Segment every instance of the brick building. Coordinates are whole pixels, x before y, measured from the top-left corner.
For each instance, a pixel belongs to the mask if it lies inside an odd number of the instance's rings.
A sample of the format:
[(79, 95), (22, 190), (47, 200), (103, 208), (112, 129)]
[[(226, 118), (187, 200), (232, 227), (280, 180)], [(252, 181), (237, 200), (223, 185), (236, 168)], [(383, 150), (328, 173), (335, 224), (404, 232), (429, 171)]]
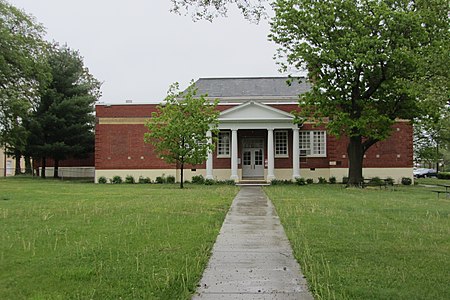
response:
[[(285, 78), (215, 78), (199, 79), (196, 83), (199, 94), (208, 94), (208, 98), (220, 100), (217, 108), (220, 112), (218, 141), (214, 153), (210, 153), (206, 162), (201, 165), (192, 166), (186, 170), (185, 179), (201, 174), (207, 178), (221, 179), (232, 179), (238, 181), (255, 179), (269, 181), (273, 179), (291, 179), (297, 177), (312, 178), (316, 180), (320, 177), (328, 178), (334, 176), (339, 180), (348, 173), (347, 138), (338, 139), (327, 133), (326, 129), (307, 122), (300, 127), (293, 123), (294, 116), (290, 113), (298, 109), (298, 95), (305, 92), (311, 87), (306, 83), (293, 83), (288, 87)], [(96, 106), (97, 123), (96, 128), (95, 176), (97, 181), (100, 176), (108, 178), (118, 175), (124, 177), (128, 175), (149, 177), (153, 179), (164, 174), (179, 177), (179, 172), (175, 165), (170, 165), (157, 158), (151, 145), (144, 143), (143, 136), (146, 131), (145, 122), (156, 109), (157, 104), (137, 104), (130, 103), (118, 105), (100, 104)], [(407, 121), (400, 120), (394, 124), (391, 137), (370, 147), (365, 156), (363, 173), (365, 177), (391, 177), (398, 181), (403, 177), (412, 177), (413, 157), (412, 125)]]

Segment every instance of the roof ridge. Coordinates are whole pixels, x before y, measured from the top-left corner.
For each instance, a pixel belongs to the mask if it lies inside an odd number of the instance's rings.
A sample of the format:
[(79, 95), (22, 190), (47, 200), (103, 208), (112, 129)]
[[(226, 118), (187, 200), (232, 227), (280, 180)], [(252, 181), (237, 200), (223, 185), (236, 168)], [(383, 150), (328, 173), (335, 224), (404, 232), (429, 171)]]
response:
[(218, 80), (216, 79), (225, 80), (231, 80), (236, 79), (234, 80), (251, 79), (280, 79), (299, 78), (307, 78), (304, 76), (268, 76), (256, 77), (258, 76), (251, 77), (247, 77), (243, 76), (245, 77), (201, 77), (197, 80)]

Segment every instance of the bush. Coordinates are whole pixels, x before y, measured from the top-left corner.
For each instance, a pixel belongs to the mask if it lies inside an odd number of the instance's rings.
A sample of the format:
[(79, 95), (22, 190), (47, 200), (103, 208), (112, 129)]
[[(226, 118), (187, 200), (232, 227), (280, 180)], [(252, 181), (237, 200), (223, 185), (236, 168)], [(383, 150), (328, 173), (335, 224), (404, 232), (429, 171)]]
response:
[(307, 180), (306, 178), (306, 183), (309, 184), (313, 184), (314, 182), (314, 180), (310, 178), (308, 178)]
[(170, 184), (174, 184), (175, 182), (175, 177), (172, 175), (170, 175), (166, 177), (166, 183)]
[(306, 185), (306, 181), (305, 179), (300, 177), (301, 178), (296, 178), (295, 180), (297, 185), (304, 186), (302, 185)]
[(286, 180), (276, 179), (272, 179), (271, 181), (271, 185), (288, 185), (293, 184), (292, 180)]
[(319, 177), (318, 180), (319, 185), (320, 184), (324, 184), (327, 183), (326, 179), (322, 177)]
[(193, 176), (191, 180), (192, 183), (195, 184), (204, 184), (205, 180), (203, 176), (201, 175), (195, 175), (197, 176)]
[(133, 176), (129, 175), (128, 174), (125, 178), (125, 183), (130, 184), (134, 184), (135, 182), (135, 180)]
[(98, 183), (101, 184), (106, 184), (107, 182), (107, 181), (106, 177), (102, 176), (100, 178), (99, 176)]
[(227, 185), (235, 185), (235, 181), (231, 179), (226, 180), (216, 181), (216, 184)]
[(109, 181), (113, 184), (121, 184), (122, 182), (122, 178), (119, 176), (115, 176)]
[(204, 182), (205, 185), (214, 185), (215, 184), (215, 180), (211, 179), (205, 179)]
[(342, 179), (342, 183), (345, 184), (347, 184), (349, 180), (350, 179), (346, 176), (345, 175)]
[(160, 184), (162, 184), (166, 182), (166, 177), (165, 179), (164, 175), (156, 177), (155, 182), (155, 183)]
[(329, 178), (329, 183), (332, 184), (336, 184), (337, 180), (336, 177), (333, 176)]
[(408, 177), (402, 177), (401, 181), (402, 185), (411, 185), (412, 183), (412, 179)]
[(386, 182), (387, 185), (389, 185), (393, 186), (395, 182), (393, 178), (389, 177), (388, 177), (385, 182)]
[(450, 172), (440, 172), (437, 174), (437, 178), (440, 179), (450, 179)]
[(146, 184), (151, 183), (151, 179), (148, 177), (146, 177), (140, 176), (138, 180), (138, 183), (141, 184)]
[(369, 180), (369, 184), (376, 185), (384, 185), (384, 181), (381, 179), (379, 178), (381, 177), (374, 177)]

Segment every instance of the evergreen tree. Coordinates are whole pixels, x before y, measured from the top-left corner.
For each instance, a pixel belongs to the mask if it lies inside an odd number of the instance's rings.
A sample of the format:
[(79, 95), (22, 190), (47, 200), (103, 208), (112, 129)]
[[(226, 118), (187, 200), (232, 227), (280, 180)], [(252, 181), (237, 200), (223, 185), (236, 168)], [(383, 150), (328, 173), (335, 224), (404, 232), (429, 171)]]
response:
[(78, 156), (93, 151), (94, 129), (94, 105), (100, 94), (100, 83), (92, 76), (84, 65), (83, 60), (77, 51), (72, 50), (66, 46), (60, 47), (56, 44), (51, 48), (48, 60), (51, 70), (52, 79), (48, 86), (41, 90), (40, 100), (27, 125), (30, 135), (28, 140), (29, 144), (29, 149), (34, 158), (42, 158), (42, 177), (45, 177), (46, 159), (51, 158), (55, 161), (54, 177), (58, 177), (58, 171), (59, 161), (72, 156)]

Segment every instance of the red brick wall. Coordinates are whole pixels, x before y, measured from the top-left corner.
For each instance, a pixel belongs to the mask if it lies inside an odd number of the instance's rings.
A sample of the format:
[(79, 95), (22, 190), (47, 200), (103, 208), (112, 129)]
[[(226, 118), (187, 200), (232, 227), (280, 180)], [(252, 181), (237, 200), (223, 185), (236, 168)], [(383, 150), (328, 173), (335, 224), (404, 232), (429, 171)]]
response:
[(96, 105), (96, 117), (100, 118), (101, 117), (150, 117), (152, 112), (158, 111), (156, 110), (157, 104), (141, 104), (137, 105), (113, 105), (109, 106), (105, 105)]
[[(59, 167), (94, 167), (95, 164), (94, 153), (89, 153), (86, 158), (72, 158), (60, 161), (59, 163)], [(54, 163), (53, 159), (47, 159), (46, 162), (46, 166), (49, 167), (53, 167)], [(41, 166), (41, 161), (42, 160), (38, 159), (34, 161), (34, 168), (42, 167)]]
[[(149, 169), (174, 168), (174, 165), (169, 165), (157, 158), (151, 145), (144, 143), (143, 136), (147, 129), (143, 124), (96, 124), (96, 142), (95, 165), (96, 169)], [(412, 137), (412, 126), (405, 122), (398, 122), (393, 127), (392, 136), (385, 141), (377, 143), (368, 150), (364, 163), (364, 167), (412, 167), (413, 156)], [(301, 158), (301, 168), (321, 168), (348, 167), (347, 153), (346, 149), (348, 140), (344, 137), (340, 139), (327, 135), (327, 158)], [(148, 104), (144, 105), (130, 105), (96, 106), (97, 117), (150, 117), (151, 113), (156, 110), (156, 104)], [(292, 132), (290, 131), (288, 136), (289, 144), (289, 158), (275, 158), (275, 168), (292, 168)], [(263, 137), (265, 141), (265, 159), (267, 159), (267, 130), (238, 130), (239, 139), (246, 136)], [(215, 152), (213, 164), (215, 169), (226, 169), (231, 168), (231, 158), (219, 158)], [(288, 112), (298, 109), (298, 105), (291, 104), (287, 105), (270, 105), (278, 109)], [(323, 129), (323, 127), (314, 127), (310, 124), (305, 124), (300, 130), (312, 130)], [(218, 110), (222, 111), (232, 107), (232, 105), (219, 105)], [(239, 142), (238, 157), (241, 158), (241, 146)], [(205, 164), (191, 167), (194, 168), (205, 168)], [(330, 161), (336, 162), (336, 166), (330, 166)]]

